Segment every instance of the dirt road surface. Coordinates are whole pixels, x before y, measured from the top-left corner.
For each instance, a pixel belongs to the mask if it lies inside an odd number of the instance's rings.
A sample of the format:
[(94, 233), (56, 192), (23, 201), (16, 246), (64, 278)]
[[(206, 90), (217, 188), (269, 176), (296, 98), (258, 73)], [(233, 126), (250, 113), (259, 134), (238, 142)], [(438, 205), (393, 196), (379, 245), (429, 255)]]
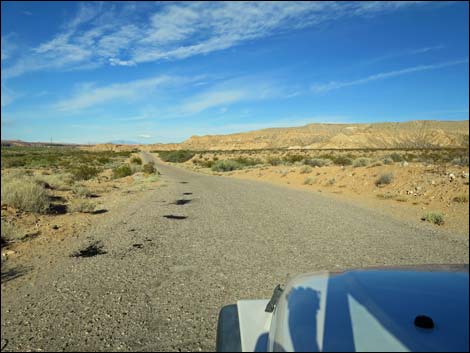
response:
[[(224, 305), (234, 303), (237, 299), (268, 298), (277, 283), (285, 283), (288, 276), (320, 270), (334, 270), (398, 264), (468, 263), (468, 235), (444, 233), (435, 226), (414, 224), (388, 217), (381, 213), (338, 201), (315, 193), (281, 187), (259, 182), (198, 174), (156, 162), (165, 185), (109, 214), (85, 234), (65, 241), (51, 255), (57, 259), (51, 265), (47, 261), (37, 262), (38, 274), (26, 280), (16, 276), (29, 269), (11, 268), (11, 276), (2, 277), (1, 329), (3, 351), (31, 350), (88, 351), (165, 351), (214, 350), (218, 310)], [(87, 257), (74, 257), (69, 255), (85, 248), (93, 243), (105, 253)], [(149, 154), (143, 154), (145, 162), (154, 158)]]

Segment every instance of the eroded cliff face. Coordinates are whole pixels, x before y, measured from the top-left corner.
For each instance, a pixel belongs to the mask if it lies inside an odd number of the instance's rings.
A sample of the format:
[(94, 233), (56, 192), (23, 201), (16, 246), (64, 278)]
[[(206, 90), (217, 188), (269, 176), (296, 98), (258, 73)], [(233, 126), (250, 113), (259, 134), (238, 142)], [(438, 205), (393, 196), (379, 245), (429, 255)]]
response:
[(103, 144), (87, 147), (96, 150), (109, 150), (118, 151), (138, 148), (147, 151), (188, 149), (193, 150), (243, 150), (281, 148), (286, 149), (302, 148), (309, 149), (340, 149), (397, 148), (468, 147), (469, 141), (469, 125), (468, 121), (415, 121), (396, 123), (353, 124), (311, 124), (300, 127), (284, 128), (272, 128), (241, 133), (222, 135), (193, 136), (181, 143), (138, 145), (125, 145)]

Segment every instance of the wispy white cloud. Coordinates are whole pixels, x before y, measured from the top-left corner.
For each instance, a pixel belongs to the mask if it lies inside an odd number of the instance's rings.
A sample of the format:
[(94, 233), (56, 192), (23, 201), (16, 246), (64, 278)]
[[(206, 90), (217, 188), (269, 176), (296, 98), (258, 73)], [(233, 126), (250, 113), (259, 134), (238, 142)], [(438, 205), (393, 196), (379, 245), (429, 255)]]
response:
[(81, 89), (73, 97), (66, 99), (54, 104), (54, 108), (61, 111), (75, 111), (118, 99), (132, 99), (143, 95), (143, 92), (148, 92), (160, 86), (174, 82), (175, 78), (168, 76), (158, 76), (151, 78), (133, 81), (125, 83), (118, 83), (100, 87), (91, 87), (87, 89)]
[(465, 59), (434, 64), (428, 65), (422, 65), (393, 71), (385, 72), (380, 73), (368, 76), (364, 78), (348, 81), (331, 81), (327, 83), (315, 84), (311, 86), (311, 90), (315, 93), (323, 93), (334, 90), (350, 86), (360, 85), (375, 81), (409, 74), (417, 72), (432, 70), (468, 63), (468, 59), (469, 58)]
[(371, 59), (366, 61), (367, 64), (371, 64), (384, 61), (387, 60), (396, 59), (396, 58), (409, 56), (427, 53), (432, 51), (439, 50), (445, 48), (445, 46), (443, 45), (436, 45), (434, 46), (430, 46), (413, 49), (398, 51), (381, 56), (374, 58)]
[[(138, 6), (126, 3), (120, 4), (102, 2), (94, 3), (81, 2), (74, 17), (67, 20), (60, 32), (51, 39), (25, 52), (23, 56), (2, 71), (3, 76), (9, 78), (31, 71), (57, 69), (68, 69), (72, 67), (89, 68), (105, 65), (131, 66), (135, 64), (163, 60), (175, 60), (225, 49), (253, 40), (352, 16), (374, 16), (406, 7), (420, 5), (421, 2), (303, 2), (288, 1), (290, 2), (192, 2), (149, 4)], [(142, 6), (146, 8), (142, 14)]]
[(143, 138), (147, 139), (153, 137), (149, 134), (142, 134), (138, 135), (139, 138)]

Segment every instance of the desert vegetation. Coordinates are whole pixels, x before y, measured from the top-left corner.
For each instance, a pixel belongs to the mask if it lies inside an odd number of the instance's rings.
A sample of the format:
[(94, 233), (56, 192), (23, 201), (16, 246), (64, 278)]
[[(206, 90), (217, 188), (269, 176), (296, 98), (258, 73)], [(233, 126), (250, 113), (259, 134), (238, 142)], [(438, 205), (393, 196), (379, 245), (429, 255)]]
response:
[(139, 178), (147, 178), (158, 173), (153, 164), (143, 164), (142, 159), (133, 151), (91, 151), (68, 147), (7, 147), (3, 146), (1, 150), (1, 172), (2, 237), (2, 244), (6, 244), (10, 239), (19, 239), (30, 231), (34, 219), (36, 225), (31, 232), (38, 234), (46, 229), (37, 228), (37, 219), (44, 219), (52, 221), (60, 214), (75, 214), (92, 213), (96, 211), (99, 202), (91, 199), (97, 199), (113, 190), (119, 190), (115, 183), (126, 182), (128, 186), (133, 179), (124, 179), (133, 175)]

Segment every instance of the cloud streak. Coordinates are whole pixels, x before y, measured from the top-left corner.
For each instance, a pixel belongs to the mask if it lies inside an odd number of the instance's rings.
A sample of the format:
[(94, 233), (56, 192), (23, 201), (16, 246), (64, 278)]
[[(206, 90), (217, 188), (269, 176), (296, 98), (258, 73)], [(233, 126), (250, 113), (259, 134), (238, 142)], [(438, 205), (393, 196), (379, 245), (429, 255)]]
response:
[(425, 71), (434, 70), (457, 65), (468, 63), (468, 59), (469, 58), (465, 59), (434, 64), (428, 65), (422, 65), (393, 71), (385, 72), (380, 73), (368, 76), (360, 79), (348, 81), (331, 81), (327, 83), (319, 84), (315, 84), (311, 86), (311, 90), (315, 93), (324, 93), (346, 87), (365, 84), (371, 82), (418, 72)]
[(51, 39), (27, 50), (16, 62), (1, 70), (5, 78), (15, 77), (30, 71), (79, 68), (92, 68), (106, 65), (119, 66), (132, 66), (142, 63), (166, 60), (176, 60), (209, 53), (225, 49), (251, 41), (307, 27), (313, 27), (325, 22), (351, 17), (377, 16), (381, 14), (420, 4), (413, 2), (300, 2), (291, 1), (287, 2), (191, 2), (154, 4), (146, 4), (144, 13), (142, 7), (129, 4), (81, 3), (74, 17), (68, 20), (60, 32)]

